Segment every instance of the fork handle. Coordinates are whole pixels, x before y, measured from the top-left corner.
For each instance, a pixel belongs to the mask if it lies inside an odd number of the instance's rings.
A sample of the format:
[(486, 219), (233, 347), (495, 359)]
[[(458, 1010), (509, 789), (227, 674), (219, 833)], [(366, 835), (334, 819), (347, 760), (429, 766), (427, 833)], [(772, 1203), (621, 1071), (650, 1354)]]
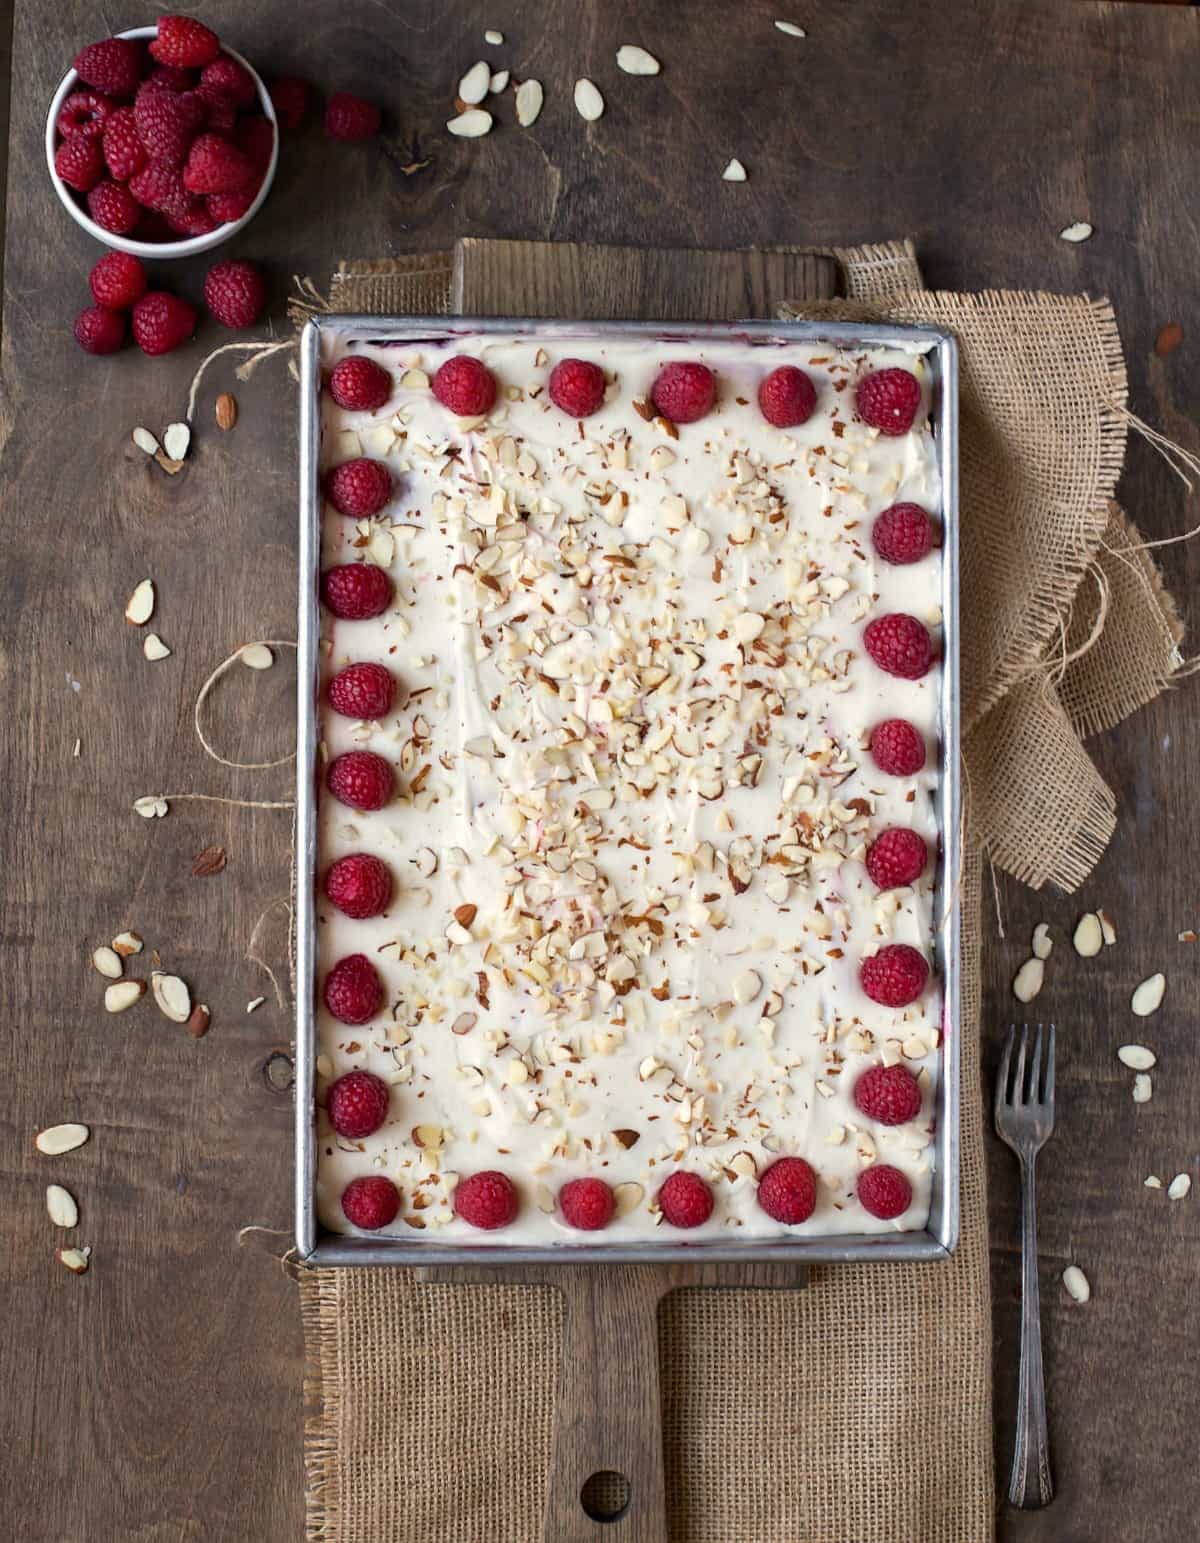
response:
[(1036, 1219), (1035, 1160), (1031, 1157), (1021, 1163), (1022, 1193), (1022, 1304), (1018, 1403), (1015, 1445), (1008, 1492), (1010, 1504), (1025, 1509), (1036, 1509), (1049, 1505), (1054, 1493), (1050, 1467), (1042, 1350)]

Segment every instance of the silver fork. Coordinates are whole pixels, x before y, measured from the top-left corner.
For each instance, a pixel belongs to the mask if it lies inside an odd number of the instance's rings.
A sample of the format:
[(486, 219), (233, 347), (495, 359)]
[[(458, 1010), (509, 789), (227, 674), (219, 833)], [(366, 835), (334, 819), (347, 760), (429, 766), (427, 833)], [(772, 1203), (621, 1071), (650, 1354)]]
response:
[(1022, 1185), (1022, 1314), (1016, 1435), (1008, 1495), (1011, 1504), (1028, 1510), (1048, 1506), (1054, 1494), (1050, 1466), (1042, 1352), (1036, 1223), (1035, 1158), (1054, 1130), (1055, 1026), (1051, 1024), (1045, 1037), (1046, 1053), (1043, 1063), (1043, 1026), (1038, 1024), (1032, 1052), (1029, 1056), (1029, 1025), (1010, 1028), (996, 1084), (995, 1121), (997, 1132), (1019, 1159)]

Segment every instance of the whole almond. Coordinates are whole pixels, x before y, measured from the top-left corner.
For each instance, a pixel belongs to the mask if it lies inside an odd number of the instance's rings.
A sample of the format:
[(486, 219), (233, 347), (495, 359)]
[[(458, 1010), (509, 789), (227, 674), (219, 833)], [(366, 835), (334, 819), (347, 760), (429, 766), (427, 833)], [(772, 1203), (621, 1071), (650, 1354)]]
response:
[(224, 848), (219, 845), (210, 845), (198, 853), (193, 861), (191, 872), (193, 876), (201, 877), (214, 875), (220, 873), (226, 867), (226, 854)]
[(78, 1123), (64, 1123), (47, 1128), (37, 1133), (35, 1140), (35, 1148), (44, 1155), (58, 1156), (78, 1148), (86, 1143), (91, 1133), (86, 1125)]
[(215, 417), (218, 427), (224, 431), (229, 431), (235, 426), (238, 415), (238, 406), (236, 398), (227, 391), (218, 396), (215, 406)]
[(75, 1227), (78, 1222), (78, 1206), (73, 1196), (63, 1186), (52, 1184), (47, 1187), (46, 1200), (48, 1214), (53, 1224), (61, 1228), (68, 1229)]
[(140, 980), (126, 979), (114, 983), (105, 989), (104, 1004), (107, 1011), (114, 1014), (122, 1012), (133, 1006), (145, 991), (145, 982)]
[(201, 1038), (207, 1033), (210, 1026), (210, 1010), (206, 1005), (197, 1003), (193, 1008), (187, 1020), (186, 1026), (190, 1035), (195, 1038)]
[(470, 903), (464, 903), (455, 908), (453, 914), (458, 925), (464, 928), (469, 928), (475, 919), (477, 912), (477, 906)]

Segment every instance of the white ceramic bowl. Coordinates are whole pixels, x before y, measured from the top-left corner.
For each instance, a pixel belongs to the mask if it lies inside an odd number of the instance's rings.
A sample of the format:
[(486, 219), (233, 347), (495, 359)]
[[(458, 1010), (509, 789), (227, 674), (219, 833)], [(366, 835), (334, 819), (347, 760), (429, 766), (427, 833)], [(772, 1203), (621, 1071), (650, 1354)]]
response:
[[(243, 230), (253, 218), (267, 197), (276, 172), (279, 148), (279, 131), (275, 111), (265, 84), (248, 60), (222, 42), (223, 51), (242, 65), (254, 79), (262, 112), (272, 123), (275, 133), (271, 158), (261, 186), (251, 206), (240, 219), (227, 223), (204, 235), (167, 242), (141, 241), (105, 230), (93, 220), (55, 170), (56, 121), (65, 98), (81, 85), (75, 70), (69, 71), (58, 88), (50, 105), (45, 134), (46, 157), (51, 180), (60, 201), (78, 225), (104, 245), (146, 259), (163, 260), (190, 256), (210, 250)], [(157, 36), (157, 27), (132, 28), (116, 35), (130, 39), (148, 39)]]

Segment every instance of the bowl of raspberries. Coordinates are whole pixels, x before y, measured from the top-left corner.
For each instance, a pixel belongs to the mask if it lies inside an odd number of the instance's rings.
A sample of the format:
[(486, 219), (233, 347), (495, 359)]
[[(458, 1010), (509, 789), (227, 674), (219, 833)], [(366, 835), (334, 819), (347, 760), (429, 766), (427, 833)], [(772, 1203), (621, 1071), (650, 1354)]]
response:
[(250, 64), (199, 21), (186, 16), (161, 16), (156, 27), (136, 28), (83, 47), (55, 94), (46, 124), (46, 156), (53, 184), (63, 206), (84, 230), (111, 248), (141, 257), (168, 258), (206, 252), (244, 228), (265, 200), (275, 174), (278, 152), (276, 113), (266, 86)]

